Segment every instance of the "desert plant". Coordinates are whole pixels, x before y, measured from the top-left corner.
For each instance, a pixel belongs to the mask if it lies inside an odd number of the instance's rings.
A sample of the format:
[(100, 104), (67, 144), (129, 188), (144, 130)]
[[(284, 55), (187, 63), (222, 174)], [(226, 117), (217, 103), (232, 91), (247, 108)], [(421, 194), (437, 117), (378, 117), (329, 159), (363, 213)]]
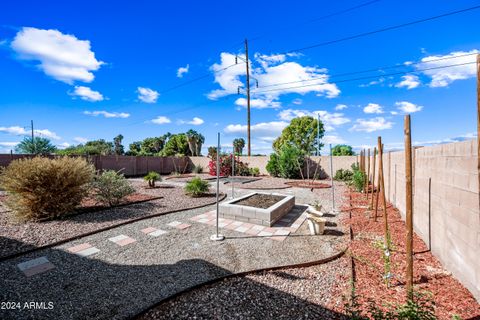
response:
[(338, 181), (341, 181), (348, 182), (352, 181), (354, 173), (351, 170), (347, 169), (338, 169), (335, 174), (334, 179)]
[(131, 194), (135, 192), (134, 188), (130, 184), (126, 179), (123, 174), (113, 170), (108, 170), (96, 176), (92, 184), (92, 188), (94, 191), (94, 195), (97, 200), (101, 203), (111, 206), (118, 205), (122, 199), (126, 196)]
[(184, 189), (186, 193), (187, 194), (193, 197), (198, 197), (203, 195), (209, 191), (209, 187), (208, 182), (198, 177), (196, 177), (187, 183)]
[(363, 171), (356, 170), (353, 174), (353, 185), (355, 189), (357, 192), (361, 192), (364, 190), (365, 178), (365, 173), (361, 172)]
[(148, 182), (149, 187), (154, 188), (155, 186), (155, 182), (158, 181), (162, 181), (160, 174), (154, 171), (150, 171), (144, 178), (144, 180)]
[(250, 168), (250, 175), (256, 177), (258, 177), (260, 175), (260, 171), (258, 167), (253, 167), (255, 168)]
[(192, 172), (196, 174), (204, 173), (203, 172), (204, 169), (203, 166), (199, 165), (194, 165), (192, 169)]
[(49, 139), (41, 137), (35, 137), (33, 138), (25, 137), (15, 148), (17, 152), (25, 154), (45, 155), (53, 153), (58, 150), (51, 142)]
[(0, 177), (0, 185), (8, 194), (6, 205), (11, 208), (16, 218), (22, 221), (41, 221), (62, 216), (72, 211), (81, 201), (87, 193), (88, 187), (94, 175), (94, 167), (81, 158), (70, 158), (66, 157), (54, 159), (37, 157), (30, 159), (24, 159), (12, 161), (9, 166), (2, 170)]
[(270, 158), (266, 166), (266, 169), (269, 174), (274, 177), (278, 177), (280, 173), (279, 171), (278, 158), (279, 158), (278, 154), (274, 153), (270, 155)]
[(288, 145), (284, 145), (278, 152), (271, 155), (266, 167), (267, 170), (272, 176), (285, 178), (290, 179), (295, 179), (301, 177), (304, 164), (305, 160), (303, 152), (298, 148), (294, 146)]

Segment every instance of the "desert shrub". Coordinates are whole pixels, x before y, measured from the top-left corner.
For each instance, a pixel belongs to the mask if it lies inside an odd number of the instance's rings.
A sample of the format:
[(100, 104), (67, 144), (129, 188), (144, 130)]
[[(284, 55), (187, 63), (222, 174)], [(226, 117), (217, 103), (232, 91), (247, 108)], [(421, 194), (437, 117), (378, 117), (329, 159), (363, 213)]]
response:
[(256, 177), (258, 177), (260, 175), (260, 171), (258, 167), (253, 167), (255, 168), (251, 168), (250, 171), (250, 175)]
[(238, 158), (235, 163), (235, 175), (242, 176), (250, 176), (251, 174), (250, 168), (249, 168), (248, 164), (245, 163), (240, 161)]
[(94, 175), (94, 167), (83, 159), (65, 157), (54, 159), (37, 157), (28, 159), (15, 160), (0, 173), (0, 185), (7, 192), (8, 196), (6, 203), (12, 210), (17, 219), (23, 221), (41, 221), (60, 217), (72, 211), (81, 201), (87, 193), (89, 184), (92, 180)]
[(92, 187), (96, 200), (103, 204), (111, 206), (118, 205), (122, 199), (126, 196), (131, 194), (135, 192), (134, 188), (130, 184), (124, 176), (124, 175), (116, 171), (112, 170), (108, 170), (98, 175), (97, 175), (92, 183)]
[(274, 153), (273, 152), (270, 156), (270, 158), (266, 166), (266, 169), (269, 174), (274, 177), (278, 177), (280, 173), (279, 171), (278, 158), (278, 154)]
[(144, 178), (144, 180), (148, 182), (149, 187), (154, 188), (155, 186), (155, 182), (158, 181), (162, 181), (160, 174), (154, 171), (150, 171)]
[(203, 173), (203, 169), (205, 169), (200, 165), (194, 165), (192, 169), (192, 172), (196, 174), (198, 174)]
[(363, 190), (364, 190), (365, 179), (365, 175), (362, 171), (356, 170), (358, 171), (354, 171), (353, 176), (353, 187), (354, 187), (356, 191), (360, 192)]
[(197, 197), (202, 195), (208, 192), (209, 191), (209, 187), (208, 182), (198, 177), (196, 177), (187, 183), (184, 189), (186, 193), (187, 194), (193, 197)]
[(354, 173), (351, 170), (347, 169), (338, 169), (335, 174), (334, 179), (340, 181), (348, 182), (352, 181)]

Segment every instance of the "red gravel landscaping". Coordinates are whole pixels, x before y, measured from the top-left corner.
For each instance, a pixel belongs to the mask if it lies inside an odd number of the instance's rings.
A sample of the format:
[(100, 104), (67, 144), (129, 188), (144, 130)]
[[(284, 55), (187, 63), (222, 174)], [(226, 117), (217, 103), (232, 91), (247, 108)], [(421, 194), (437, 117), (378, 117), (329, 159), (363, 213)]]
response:
[[(389, 287), (387, 287), (383, 278), (384, 274), (384, 263), (382, 249), (377, 245), (383, 243), (384, 225), (383, 210), (379, 210), (377, 222), (371, 217), (371, 212), (361, 206), (367, 206), (364, 194), (351, 192), (351, 219), (348, 215), (342, 222), (346, 225), (351, 225), (354, 237), (350, 245), (350, 252), (355, 262), (355, 291), (359, 302), (366, 306), (367, 299), (374, 299), (380, 307), (389, 303), (404, 303), (406, 295), (405, 282), (406, 265), (405, 242), (406, 231), (404, 222), (401, 218), (399, 211), (391, 205), (387, 206), (388, 223), (393, 247), (391, 254), (391, 272), (393, 276), (390, 281)], [(480, 305), (466, 288), (447, 271), (443, 269), (442, 264), (431, 254), (426, 244), (414, 233), (414, 287), (416, 291), (431, 293), (436, 306), (436, 314), (439, 319), (452, 319), (452, 315), (457, 315), (464, 319), (480, 319)]]

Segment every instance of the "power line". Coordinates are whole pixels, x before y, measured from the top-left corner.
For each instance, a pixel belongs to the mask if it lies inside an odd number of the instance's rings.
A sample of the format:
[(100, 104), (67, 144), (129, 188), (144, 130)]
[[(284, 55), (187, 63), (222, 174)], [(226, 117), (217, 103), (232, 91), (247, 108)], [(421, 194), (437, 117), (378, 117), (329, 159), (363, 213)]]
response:
[[(408, 64), (399, 64), (369, 69), (358, 71), (334, 74), (328, 76), (329, 79), (333, 78), (365, 73), (372, 72), (381, 71), (383, 70), (409, 67), (415, 65), (423, 64), (445, 60), (454, 59), (460, 58), (468, 56), (476, 55), (479, 53), (475, 52), (476, 53), (471, 53), (455, 56), (449, 56), (430, 60), (426, 61), (422, 61), (412, 62)], [(281, 82), (263, 86), (258, 87), (258, 89), (279, 86), (287, 84), (308, 82), (320, 80), (325, 79), (325, 76), (321, 76), (303, 80), (292, 81), (286, 82)]]
[[(371, 79), (375, 79), (387, 76), (391, 76), (407, 74), (412, 73), (419, 73), (425, 71), (433, 70), (466, 65), (474, 64), (477, 62), (466, 62), (468, 63), (463, 63), (444, 66), (427, 68), (425, 69), (420, 69), (413, 71), (400, 72), (378, 75), (361, 77), (336, 81), (335, 83), (339, 83), (355, 81), (362, 80)], [(278, 91), (283, 90), (293, 89), (307, 87), (315, 86), (320, 85), (317, 83), (315, 84), (311, 84), (291, 87), (274, 89), (259, 91), (254, 91), (251, 93), (257, 94), (261, 93)]]
[(386, 27), (372, 31), (358, 34), (334, 40), (327, 41), (303, 47), (292, 50), (287, 51), (282, 54), (292, 53), (329, 45), (347, 41), (375, 34), (393, 30), (397, 29), (438, 19), (470, 11), (475, 10), (480, 8), (480, 5), (475, 6), (442, 14), (430, 17), (409, 22), (397, 25)]

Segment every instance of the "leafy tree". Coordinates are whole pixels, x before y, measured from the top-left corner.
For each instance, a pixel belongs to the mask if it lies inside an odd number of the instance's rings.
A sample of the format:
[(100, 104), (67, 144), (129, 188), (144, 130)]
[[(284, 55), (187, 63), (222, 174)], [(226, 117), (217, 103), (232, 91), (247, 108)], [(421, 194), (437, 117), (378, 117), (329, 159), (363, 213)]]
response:
[[(280, 150), (285, 146), (294, 146), (307, 155), (314, 153), (319, 145), (319, 150), (323, 145), (320, 140), (324, 137), (324, 128), (322, 122), (318, 123), (318, 120), (308, 116), (304, 116), (302, 117), (294, 118), (287, 127), (283, 129), (281, 136), (276, 139), (273, 144), (273, 148), (276, 152)], [(320, 139), (317, 139), (317, 128), (319, 128), (318, 137)]]
[(241, 155), (245, 146), (245, 140), (242, 138), (237, 138), (233, 140), (234, 153), (238, 155)]
[(141, 150), (141, 142), (135, 141), (137, 142), (131, 142), (133, 143), (129, 144), (129, 151), (127, 151), (127, 155), (135, 156), (140, 154)]
[(336, 145), (336, 146), (332, 148), (332, 155), (335, 156), (350, 156), (355, 155), (355, 152), (353, 151), (351, 146), (342, 144), (344, 145)]
[(16, 146), (16, 152), (26, 154), (33, 154), (40, 155), (38, 154), (44, 155), (54, 153), (57, 149), (51, 142), (49, 139), (41, 137), (36, 137), (32, 138), (26, 137)]
[(140, 153), (142, 155), (153, 155), (157, 154), (162, 151), (165, 145), (165, 137), (150, 137), (145, 139), (141, 142)]
[(114, 147), (114, 153), (117, 155), (123, 155), (124, 153), (124, 146), (122, 145), (123, 135), (119, 134), (113, 139)]
[(182, 155), (186, 156), (191, 155), (187, 140), (187, 138), (185, 134), (174, 134), (170, 136), (170, 137), (160, 155), (167, 156)]
[(112, 142), (106, 142), (103, 138), (98, 140), (89, 141), (84, 144), (80, 144), (76, 146), (72, 146), (62, 150), (58, 150), (56, 154), (65, 155), (109, 155), (113, 154), (114, 146)]

